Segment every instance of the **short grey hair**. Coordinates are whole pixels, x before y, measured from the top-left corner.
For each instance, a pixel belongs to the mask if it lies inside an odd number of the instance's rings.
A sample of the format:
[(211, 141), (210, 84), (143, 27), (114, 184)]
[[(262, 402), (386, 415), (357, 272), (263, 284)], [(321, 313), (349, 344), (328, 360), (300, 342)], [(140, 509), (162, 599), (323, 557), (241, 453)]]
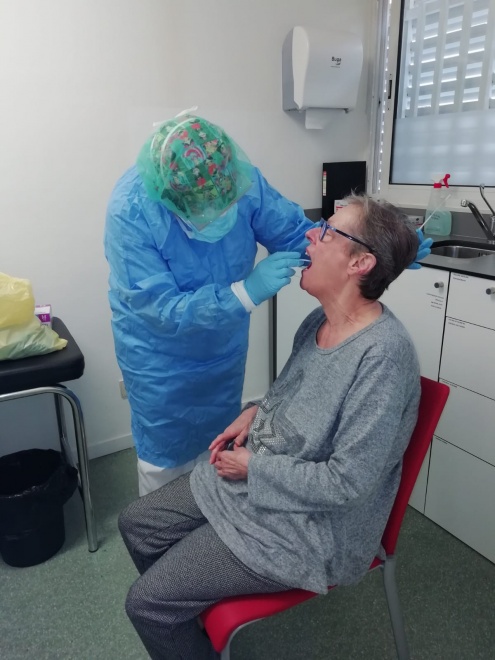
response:
[[(391, 204), (385, 201), (377, 201), (364, 194), (351, 194), (344, 199), (349, 204), (360, 208), (360, 216), (356, 226), (356, 236), (373, 248), (373, 253), (376, 258), (376, 263), (369, 273), (362, 277), (359, 285), (362, 297), (371, 300), (377, 300), (394, 280), (414, 261), (418, 248), (418, 237), (414, 228), (407, 215)], [(366, 248), (356, 243), (351, 243), (351, 254), (369, 251)]]

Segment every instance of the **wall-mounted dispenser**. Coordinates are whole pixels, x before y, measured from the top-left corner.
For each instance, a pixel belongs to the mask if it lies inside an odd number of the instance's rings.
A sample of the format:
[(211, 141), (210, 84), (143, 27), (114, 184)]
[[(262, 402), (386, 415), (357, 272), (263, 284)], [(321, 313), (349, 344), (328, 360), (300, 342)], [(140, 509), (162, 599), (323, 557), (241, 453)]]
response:
[(336, 111), (346, 112), (356, 106), (359, 86), (363, 63), (363, 47), (360, 39), (357, 35), (344, 31), (324, 30), (295, 26), (284, 40), (282, 57), (283, 110), (305, 112), (305, 128), (323, 128)]

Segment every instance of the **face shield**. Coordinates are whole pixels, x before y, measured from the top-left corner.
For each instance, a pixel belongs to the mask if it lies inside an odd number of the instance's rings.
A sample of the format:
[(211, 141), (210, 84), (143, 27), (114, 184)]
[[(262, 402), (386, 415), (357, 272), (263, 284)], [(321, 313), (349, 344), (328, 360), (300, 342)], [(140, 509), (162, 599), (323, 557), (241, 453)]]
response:
[(219, 127), (202, 118), (191, 116), (179, 116), (165, 123), (146, 141), (137, 159), (137, 167), (149, 197), (162, 203), (188, 225), (193, 227), (204, 236), (209, 225), (226, 213), (251, 186), (252, 165), (240, 147)]

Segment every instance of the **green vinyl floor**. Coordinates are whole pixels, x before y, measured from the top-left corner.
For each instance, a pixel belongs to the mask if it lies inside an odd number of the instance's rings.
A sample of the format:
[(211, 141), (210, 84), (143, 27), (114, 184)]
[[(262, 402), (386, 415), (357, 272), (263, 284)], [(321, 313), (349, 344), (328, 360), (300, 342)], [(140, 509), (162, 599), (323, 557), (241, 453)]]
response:
[[(125, 594), (137, 575), (117, 531), (117, 517), (122, 508), (137, 496), (136, 458), (134, 450), (127, 450), (90, 461), (92, 495), (98, 524), (99, 550), (93, 554), (87, 551), (82, 505), (77, 491), (65, 507), (66, 541), (62, 549), (47, 562), (30, 568), (13, 568), (0, 561), (0, 660), (144, 660), (148, 657), (124, 612)], [(413, 509), (408, 508), (398, 546), (398, 584), (405, 617), (407, 634), (413, 660), (495, 660), (495, 566)], [(232, 644), (232, 660), (388, 660), (396, 657), (380, 572), (374, 571), (356, 586), (336, 589), (324, 597), (318, 597), (286, 612), (243, 629)]]

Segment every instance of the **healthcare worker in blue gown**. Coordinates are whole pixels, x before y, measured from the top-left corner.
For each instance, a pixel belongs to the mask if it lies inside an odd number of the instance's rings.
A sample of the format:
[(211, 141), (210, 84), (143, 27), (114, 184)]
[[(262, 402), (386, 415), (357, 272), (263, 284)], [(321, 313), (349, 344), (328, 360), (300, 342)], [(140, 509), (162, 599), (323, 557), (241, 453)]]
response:
[[(139, 494), (143, 496), (188, 471), (208, 455), (207, 446), (240, 414), (251, 311), (290, 282), (307, 244), (305, 232), (314, 225), (305, 216), (301, 208), (278, 193), (223, 129), (200, 117), (184, 114), (161, 124), (141, 149), (136, 166), (131, 168), (118, 180), (109, 202), (105, 234), (105, 253), (110, 266), (109, 293), (115, 349), (130, 403), (132, 432), (138, 455)], [(266, 247), (270, 255), (254, 266), (258, 243)]]

